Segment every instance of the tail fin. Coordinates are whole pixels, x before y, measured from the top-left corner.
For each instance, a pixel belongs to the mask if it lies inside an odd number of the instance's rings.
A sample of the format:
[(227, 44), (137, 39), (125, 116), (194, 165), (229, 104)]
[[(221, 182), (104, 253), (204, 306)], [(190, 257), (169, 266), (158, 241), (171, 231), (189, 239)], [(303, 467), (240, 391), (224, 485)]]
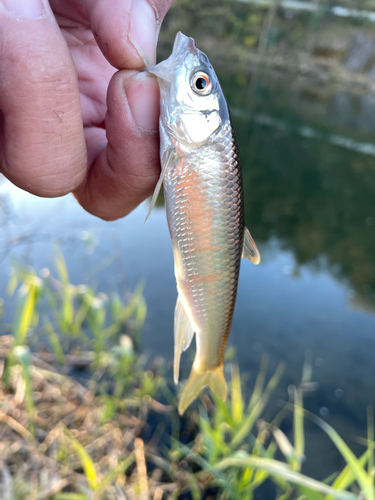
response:
[(228, 390), (223, 371), (223, 364), (212, 370), (204, 372), (197, 371), (193, 366), (189, 378), (182, 392), (178, 408), (179, 414), (182, 415), (190, 404), (196, 399), (204, 386), (208, 385), (214, 394), (222, 400), (226, 400)]

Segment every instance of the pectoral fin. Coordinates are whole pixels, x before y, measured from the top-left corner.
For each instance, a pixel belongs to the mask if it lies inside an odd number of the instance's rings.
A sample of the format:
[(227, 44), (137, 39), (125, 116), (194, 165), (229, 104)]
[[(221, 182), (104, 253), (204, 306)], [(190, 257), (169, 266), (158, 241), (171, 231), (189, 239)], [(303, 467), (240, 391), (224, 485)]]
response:
[(162, 161), (162, 171), (154, 191), (151, 201), (149, 210), (145, 220), (145, 224), (150, 216), (152, 212), (154, 207), (162, 185), (164, 178), (168, 168), (177, 163), (178, 157), (175, 150), (166, 150), (164, 161)]
[(260, 254), (252, 237), (248, 229), (245, 226), (244, 233), (244, 237), (242, 253), (242, 258), (245, 258), (255, 264), (259, 264), (261, 259)]
[(190, 345), (194, 334), (194, 329), (187, 314), (183, 303), (179, 295), (178, 297), (175, 309), (174, 324), (174, 380), (175, 384), (178, 384), (181, 353), (187, 349)]

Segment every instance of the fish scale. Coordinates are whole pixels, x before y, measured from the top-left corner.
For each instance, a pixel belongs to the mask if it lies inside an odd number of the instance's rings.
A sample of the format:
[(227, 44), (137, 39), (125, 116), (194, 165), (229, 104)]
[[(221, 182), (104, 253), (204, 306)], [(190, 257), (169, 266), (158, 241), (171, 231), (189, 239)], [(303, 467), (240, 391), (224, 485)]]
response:
[(236, 142), (227, 104), (215, 73), (206, 55), (196, 48), (193, 40), (178, 32), (171, 56), (165, 61), (146, 69), (158, 77), (161, 94), (161, 106), (160, 127), (162, 172), (154, 193), (147, 219), (151, 212), (163, 182), (168, 223), (173, 247), (178, 295), (175, 311), (174, 334), (175, 342), (174, 381), (178, 382), (181, 353), (188, 348), (195, 332), (196, 336), (196, 355), (189, 378), (180, 397), (179, 410), (182, 414), (207, 384), (219, 398), (226, 400), (227, 387), (223, 371), (223, 355), (231, 324), (236, 298), (241, 256), (257, 264), (260, 260), (259, 253), (244, 221), (242, 178)]
[[(197, 346), (197, 353), (201, 363), (209, 368), (217, 366), (222, 362), (223, 350), (229, 331), (235, 303), (242, 248), (243, 228), (243, 198), (241, 172), (238, 161), (237, 149), (230, 124), (226, 124), (205, 149), (184, 157), (175, 167), (167, 172), (164, 181), (164, 189), (169, 227), (174, 250), (181, 255), (182, 269), (176, 269), (177, 286), (188, 302), (191, 296), (194, 304), (189, 311), (194, 323), (204, 335), (200, 336)], [(212, 212), (210, 232), (206, 232), (207, 221), (196, 217), (196, 211), (204, 213)], [(189, 232), (194, 235), (186, 246), (184, 242)], [(195, 201), (193, 210), (186, 201), (192, 199)], [(217, 278), (211, 283), (204, 282), (213, 275)], [(206, 312), (209, 308), (212, 314), (208, 317)], [(227, 180), (231, 173), (232, 179), (229, 184)], [(174, 189), (176, 185), (181, 186), (178, 190)]]

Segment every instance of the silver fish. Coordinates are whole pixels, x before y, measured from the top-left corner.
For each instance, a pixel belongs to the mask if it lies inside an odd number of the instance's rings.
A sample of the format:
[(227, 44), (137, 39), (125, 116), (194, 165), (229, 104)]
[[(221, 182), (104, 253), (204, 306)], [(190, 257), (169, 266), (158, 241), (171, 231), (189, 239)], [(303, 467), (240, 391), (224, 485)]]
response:
[(151, 202), (148, 219), (163, 182), (168, 223), (173, 246), (178, 296), (175, 312), (174, 329), (175, 350), (174, 357), (174, 381), (178, 383), (181, 352), (187, 350), (196, 332), (196, 354), (190, 376), (181, 394), (178, 412), (183, 413), (206, 384), (219, 398), (226, 400), (227, 386), (223, 371), (223, 355), (231, 324), (236, 299), (241, 257), (245, 257), (257, 265), (260, 261), (260, 255), (252, 238), (244, 223), (243, 188), (237, 147), (228, 107), (217, 77), (206, 55), (195, 47), (194, 40), (179, 32), (176, 37), (171, 55), (167, 60), (145, 69), (158, 77), (161, 94), (161, 107), (160, 126), (161, 148), (160, 154), (162, 171)]

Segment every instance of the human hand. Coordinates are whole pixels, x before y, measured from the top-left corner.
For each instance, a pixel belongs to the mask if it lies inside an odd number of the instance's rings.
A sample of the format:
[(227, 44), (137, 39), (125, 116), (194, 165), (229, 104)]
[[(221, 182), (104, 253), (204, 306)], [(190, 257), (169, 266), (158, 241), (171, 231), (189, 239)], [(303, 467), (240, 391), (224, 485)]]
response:
[(140, 71), (144, 65), (144, 59), (155, 62), (156, 44), (161, 22), (173, 0), (49, 0), (0, 0), (0, 171), (17, 186), (38, 196), (54, 197), (73, 192), (82, 206), (88, 211), (107, 220), (112, 220), (127, 214), (152, 193), (160, 172), (158, 123), (159, 109), (159, 92), (157, 80)]

